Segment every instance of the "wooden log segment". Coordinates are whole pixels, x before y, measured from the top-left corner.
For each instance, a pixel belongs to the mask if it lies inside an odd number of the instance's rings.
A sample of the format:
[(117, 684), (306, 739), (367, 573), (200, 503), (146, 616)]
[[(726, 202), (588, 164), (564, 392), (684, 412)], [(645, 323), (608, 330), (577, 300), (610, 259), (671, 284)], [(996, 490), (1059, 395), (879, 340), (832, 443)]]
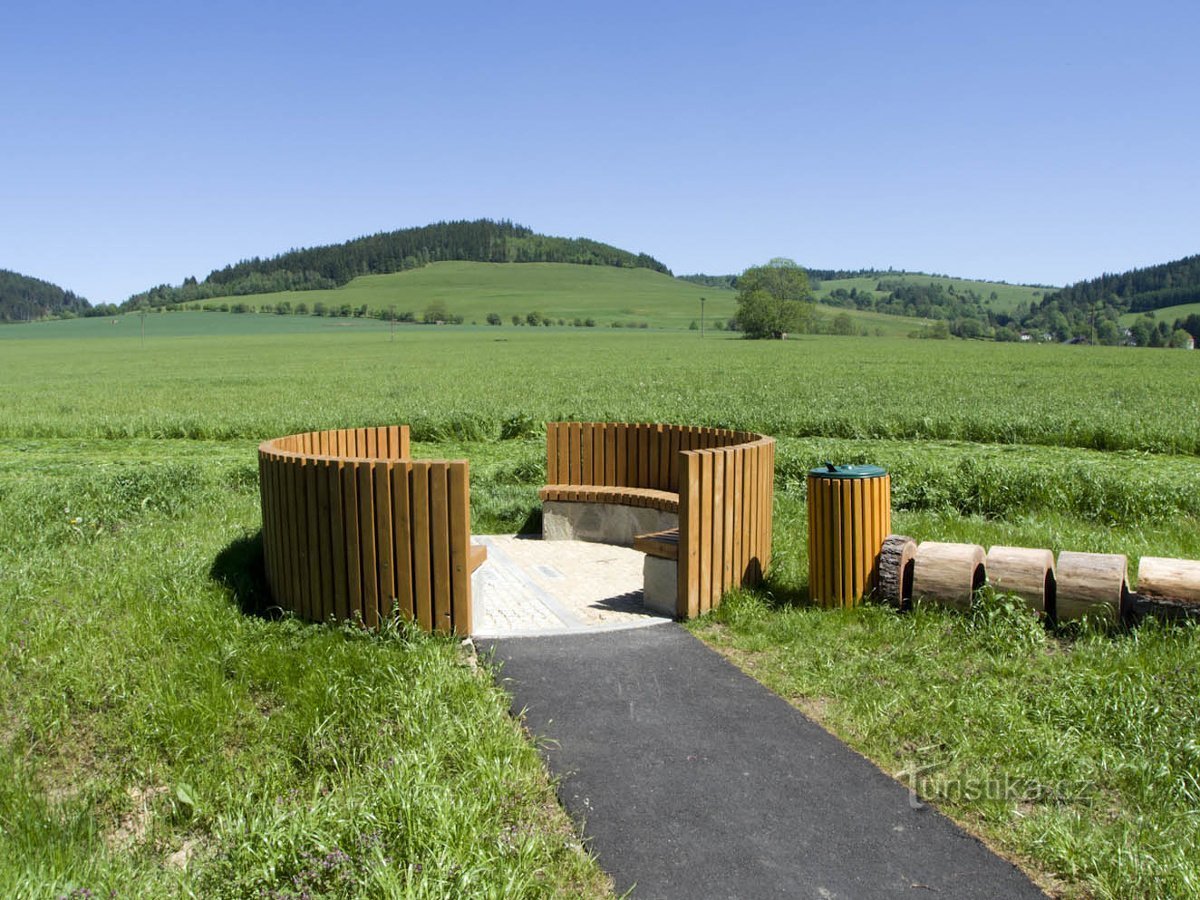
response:
[(1124, 554), (1099, 554), (1064, 551), (1059, 554), (1056, 576), (1057, 580), (1056, 617), (1058, 621), (1067, 621), (1080, 618), (1087, 614), (1096, 615), (1113, 622), (1118, 621), (1128, 594), (1127, 560)]
[(914, 558), (912, 595), (913, 601), (924, 600), (963, 610), (970, 609), (974, 593), (986, 583), (984, 550), (980, 545), (925, 541), (919, 545)]
[(1144, 597), (1200, 604), (1200, 561), (1152, 557), (1141, 557), (1138, 569), (1137, 592)]
[(1054, 555), (1050, 550), (997, 546), (993, 546), (988, 552), (984, 562), (989, 583), (998, 591), (1018, 595), (1038, 614), (1054, 614), (1056, 582)]
[(876, 598), (893, 606), (900, 607), (911, 597), (913, 574), (913, 561), (917, 548), (916, 542), (907, 535), (892, 535), (886, 537), (881, 548), (878, 565), (878, 579), (876, 587)]

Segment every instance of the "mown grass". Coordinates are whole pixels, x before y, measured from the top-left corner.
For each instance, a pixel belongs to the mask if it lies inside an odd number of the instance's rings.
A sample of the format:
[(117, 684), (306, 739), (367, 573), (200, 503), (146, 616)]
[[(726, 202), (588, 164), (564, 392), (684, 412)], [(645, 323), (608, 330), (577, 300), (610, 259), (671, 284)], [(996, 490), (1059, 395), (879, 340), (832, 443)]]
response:
[(716, 613), (692, 626), (698, 635), (911, 788), (915, 802), (931, 803), (983, 835), (993, 846), (1022, 862), (1055, 895), (1125, 898), (1196, 896), (1200, 891), (1200, 867), (1193, 849), (1200, 843), (1200, 746), (1195, 698), (1200, 686), (1200, 629), (1146, 623), (1132, 631), (1113, 633), (1087, 628), (1054, 633), (1018, 603), (992, 596), (966, 616), (928, 608), (902, 614), (879, 606), (846, 611), (773, 607), (761, 593), (729, 597)]
[(93, 457), (72, 443), (6, 448), (0, 474), (0, 849), (0, 895), (18, 897), (98, 896), (293, 897), (607, 897), (607, 881), (579, 845), (530, 743), (506, 713), (507, 699), (452, 641), (421, 635), (399, 624), (376, 636), (352, 626), (317, 626), (271, 617), (261, 583), (253, 447), (158, 442), (152, 462), (145, 446), (109, 444)]

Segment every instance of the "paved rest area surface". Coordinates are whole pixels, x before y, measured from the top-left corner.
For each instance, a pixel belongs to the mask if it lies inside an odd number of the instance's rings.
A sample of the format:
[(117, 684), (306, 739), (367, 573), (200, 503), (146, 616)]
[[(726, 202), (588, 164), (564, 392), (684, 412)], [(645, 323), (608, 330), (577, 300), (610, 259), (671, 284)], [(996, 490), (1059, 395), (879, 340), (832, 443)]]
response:
[(472, 575), (473, 637), (477, 639), (510, 636), (579, 633), (640, 627), (665, 623), (672, 620), (642, 606), (644, 553), (629, 548), (605, 544), (570, 540), (542, 541), (539, 536), (477, 535), (471, 540), (488, 548), (488, 558)]
[(931, 808), (913, 801), (905, 788), (673, 623), (654, 628), (482, 641), (481, 650), (499, 664), (499, 677), (559, 781), (559, 794), (604, 869), (613, 876), (618, 895), (632, 888), (632, 898), (847, 898), (938, 897), (989, 900), (1044, 897), (1022, 872)]

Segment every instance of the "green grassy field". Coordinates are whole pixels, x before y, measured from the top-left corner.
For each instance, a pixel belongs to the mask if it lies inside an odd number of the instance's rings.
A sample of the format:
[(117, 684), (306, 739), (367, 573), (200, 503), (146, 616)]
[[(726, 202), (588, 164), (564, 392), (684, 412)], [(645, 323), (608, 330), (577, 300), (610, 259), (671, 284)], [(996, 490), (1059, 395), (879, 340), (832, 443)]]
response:
[[(883, 280), (921, 286), (939, 284), (946, 288), (954, 287), (959, 292), (973, 290), (982, 297), (986, 307), (996, 312), (1011, 313), (1021, 302), (1026, 305), (1035, 300), (1040, 301), (1044, 294), (1052, 292), (1053, 288), (1049, 289), (1023, 285), (1016, 285), (947, 277), (901, 273), (890, 273), (883, 275), (868, 277), (821, 281), (817, 294), (818, 299), (826, 298), (834, 291), (840, 288), (848, 291), (855, 287), (860, 292), (869, 291), (877, 297), (884, 297), (885, 293), (876, 290), (878, 283)], [(994, 292), (997, 298), (990, 299)]]
[[(398, 314), (411, 311), (419, 320), (431, 303), (444, 303), (447, 312), (483, 327), (490, 312), (498, 314), (507, 330), (514, 314), (523, 319), (534, 310), (565, 326), (592, 318), (597, 328), (610, 328), (614, 322), (657, 329), (686, 330), (701, 319), (701, 297), (706, 298), (704, 315), (710, 329), (719, 321), (724, 324), (736, 311), (734, 291), (709, 289), (645, 269), (546, 263), (498, 264), (466, 262), (438, 262), (422, 268), (394, 274), (360, 277), (335, 290), (287, 292), (205, 300), (211, 304), (243, 302), (257, 307), (305, 303), (310, 311), (318, 301), (333, 309), (348, 303), (352, 309), (393, 310)], [(857, 328), (889, 335), (903, 335), (921, 326), (917, 320), (852, 311)], [(828, 318), (842, 311), (826, 307), (821, 312)], [(245, 328), (271, 328), (265, 322)]]
[[(1200, 315), (1200, 303), (1192, 303), (1166, 307), (1153, 311), (1155, 319), (1172, 324), (1177, 320), (1186, 318), (1190, 315)], [(1128, 313), (1120, 317), (1121, 324), (1127, 327), (1131, 325), (1145, 313)]]
[[(894, 474), (895, 529), (917, 537), (1130, 554), (1200, 558), (1200, 396), (1188, 355), (1096, 348), (824, 337), (762, 343), (676, 332), (466, 327), (397, 329), (358, 320), (172, 313), (147, 315), (144, 347), (138, 319), (51, 322), (0, 330), (0, 806), (0, 896), (56, 897), (80, 890), (147, 896), (605, 896), (608, 887), (558, 807), (532, 747), (506, 714), (507, 699), (448, 642), (396, 628), (381, 636), (260, 617), (256, 444), (267, 437), (309, 429), (408, 421), (419, 455), (470, 458), (473, 530), (488, 534), (536, 526), (543, 462), (542, 422), (558, 418), (666, 421), (758, 429), (778, 436), (775, 562), (764, 590), (740, 595), (696, 628), (700, 635), (895, 775), (920, 768), (919, 790), (1064, 895), (1130, 897), (1195, 894), (1200, 867), (1186, 850), (1200, 842), (1196, 697), (1200, 629), (1147, 626), (1130, 631), (1049, 630), (999, 599), (964, 618), (929, 610), (907, 615), (873, 608), (834, 614), (808, 608), (804, 470), (825, 460), (882, 463)], [(1018, 786), (999, 797), (962, 796), (967, 778)]]
[(319, 301), (331, 307), (349, 303), (355, 309), (365, 304), (371, 310), (410, 311), (419, 318), (431, 303), (444, 303), (448, 312), (483, 325), (489, 312), (499, 313), (507, 327), (513, 314), (523, 317), (532, 310), (567, 323), (592, 317), (601, 328), (613, 322), (646, 322), (657, 328), (687, 328), (691, 321), (700, 319), (700, 296), (706, 297), (706, 317), (728, 319), (734, 313), (734, 297), (730, 292), (710, 291), (650, 270), (551, 263), (500, 264), (467, 262), (439, 262), (417, 269), (388, 275), (360, 276), (340, 289), (255, 295), (237, 299), (256, 305), (306, 302), (310, 309)]

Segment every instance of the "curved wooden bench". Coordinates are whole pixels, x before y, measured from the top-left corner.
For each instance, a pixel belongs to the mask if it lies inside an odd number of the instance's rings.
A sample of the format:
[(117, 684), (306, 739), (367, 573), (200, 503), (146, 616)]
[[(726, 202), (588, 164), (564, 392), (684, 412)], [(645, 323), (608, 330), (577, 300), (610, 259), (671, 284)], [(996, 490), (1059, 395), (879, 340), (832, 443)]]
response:
[[(679, 618), (695, 617), (717, 606), (723, 593), (734, 587), (759, 583), (769, 563), (771, 550), (775, 439), (754, 432), (658, 424), (560, 422), (547, 424), (547, 485), (541, 489), (544, 524), (550, 510), (553, 530), (561, 527), (553, 503), (567, 510), (569, 504), (612, 504), (636, 509), (648, 507), (663, 514), (657, 525), (619, 536), (615, 543), (627, 543), (648, 554), (646, 590), (649, 599), (654, 560), (673, 563), (674, 601), (671, 611)], [(568, 523), (561, 526), (562, 536), (573, 536)], [(666, 583), (655, 573), (656, 591)], [(653, 604), (663, 610), (666, 601)]]
[(426, 629), (468, 635), (471, 631), (471, 573), (486, 559), (486, 548), (470, 545), (468, 461), (411, 460), (407, 425), (304, 433), (265, 441), (259, 448), (264, 553), (268, 585), (278, 606), (308, 620), (357, 620), (374, 628), (398, 612)]

